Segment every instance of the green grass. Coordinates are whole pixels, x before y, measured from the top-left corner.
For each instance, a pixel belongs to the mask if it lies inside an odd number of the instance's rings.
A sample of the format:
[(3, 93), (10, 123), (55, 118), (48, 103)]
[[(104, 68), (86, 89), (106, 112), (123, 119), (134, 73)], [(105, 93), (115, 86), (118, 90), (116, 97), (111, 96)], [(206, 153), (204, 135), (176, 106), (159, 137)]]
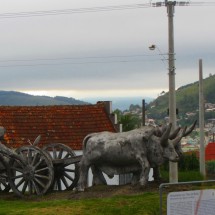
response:
[[(43, 200), (43, 197), (41, 197), (41, 201), (29, 200), (0, 200), (0, 215), (62, 215), (66, 214), (77, 215), (110, 215), (114, 214), (119, 215), (159, 215), (159, 190), (158, 190), (154, 192), (145, 192), (145, 193), (126, 196), (116, 196), (109, 198), (84, 199), (76, 200), (73, 199), (69, 200)], [(188, 171), (186, 172), (179, 172), (179, 181), (198, 181), (203, 180), (203, 178), (198, 171)], [(168, 190), (164, 190), (163, 197), (163, 209), (164, 215), (166, 212), (166, 197), (168, 193)], [(168, 172), (161, 171), (163, 178), (168, 179)], [(171, 193), (177, 187), (171, 189)], [(198, 186), (197, 189), (203, 189)]]
[(110, 215), (114, 214), (121, 215), (133, 215), (137, 214), (146, 215), (157, 215), (159, 212), (159, 197), (158, 193), (143, 193), (145, 194), (130, 196), (117, 196), (110, 198), (93, 199), (71, 200), (62, 200), (48, 201), (36, 202), (20, 200), (12, 201), (0, 200), (0, 215), (7, 215), (34, 215), (38, 214), (45, 215), (53, 215), (57, 214), (62, 215), (66, 214), (83, 215)]
[[(178, 172), (178, 180), (179, 182), (192, 181), (197, 181), (204, 180), (204, 177), (200, 174), (201, 173), (197, 171), (193, 171), (189, 170), (190, 171), (182, 171)], [(161, 171), (162, 178), (164, 178), (167, 182), (169, 179), (169, 173), (166, 171)]]

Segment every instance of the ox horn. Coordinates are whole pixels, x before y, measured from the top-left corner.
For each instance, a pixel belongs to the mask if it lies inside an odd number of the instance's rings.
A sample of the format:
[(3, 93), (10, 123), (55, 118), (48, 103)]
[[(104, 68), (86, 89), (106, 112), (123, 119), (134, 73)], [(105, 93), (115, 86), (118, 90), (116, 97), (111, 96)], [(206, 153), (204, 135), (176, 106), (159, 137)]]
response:
[(170, 123), (167, 128), (166, 130), (161, 137), (160, 141), (162, 146), (164, 147), (167, 146), (170, 133), (172, 125), (172, 123)]
[(175, 138), (170, 139), (174, 141), (173, 142), (174, 146), (178, 146), (177, 145), (181, 140), (182, 138), (188, 135), (192, 132), (196, 125), (197, 121), (198, 120), (196, 120), (191, 127), (187, 130), (187, 127), (184, 128), (180, 136), (175, 139)]
[(41, 136), (40, 134), (38, 137), (37, 135), (37, 137), (34, 141), (32, 145), (35, 146), (40, 142)]
[(182, 138), (186, 136), (185, 134), (186, 134), (187, 125), (182, 131), (180, 135), (174, 139), (172, 143), (173, 143), (174, 146), (177, 146), (180, 142)]
[(178, 127), (175, 131), (170, 134), (169, 139), (172, 140), (176, 138), (178, 134), (181, 129), (181, 127)]
[(192, 132), (195, 127), (197, 123), (197, 120), (195, 120), (195, 122), (193, 124), (184, 135), (184, 137), (188, 135)]

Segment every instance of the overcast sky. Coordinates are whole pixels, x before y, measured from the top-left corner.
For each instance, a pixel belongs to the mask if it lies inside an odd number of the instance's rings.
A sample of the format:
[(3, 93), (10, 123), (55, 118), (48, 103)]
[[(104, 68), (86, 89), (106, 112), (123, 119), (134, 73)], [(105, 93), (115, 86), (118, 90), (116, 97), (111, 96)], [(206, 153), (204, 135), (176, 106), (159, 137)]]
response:
[[(1, 81), (0, 90), (13, 90), (34, 94), (54, 96), (61, 95), (79, 99), (100, 96), (104, 97), (115, 96), (119, 97), (128, 96), (157, 97), (160, 92), (168, 90), (168, 67), (167, 63), (168, 41), (168, 23), (166, 7), (149, 7), (148, 0), (46, 0), (0, 0), (0, 69)], [(192, 0), (190, 6), (176, 6), (174, 20), (176, 83), (176, 88), (194, 82), (198, 80), (198, 59), (203, 58), (203, 72), (205, 77), (215, 73), (215, 29), (213, 23), (215, 19), (215, 3), (196, 6), (196, 2), (204, 2), (204, 0)], [(159, 49), (151, 51), (147, 48), (154, 43)]]

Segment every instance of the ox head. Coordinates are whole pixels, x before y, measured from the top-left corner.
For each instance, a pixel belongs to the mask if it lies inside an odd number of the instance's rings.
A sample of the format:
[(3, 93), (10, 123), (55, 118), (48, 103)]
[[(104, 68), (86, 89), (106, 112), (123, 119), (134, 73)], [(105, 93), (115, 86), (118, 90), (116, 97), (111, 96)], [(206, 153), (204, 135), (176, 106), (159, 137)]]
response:
[(166, 128), (164, 132), (160, 135), (159, 136), (156, 132), (156, 129), (152, 130), (153, 135), (152, 135), (148, 138), (147, 149), (147, 157), (149, 161), (151, 166), (158, 166), (163, 164), (165, 160), (168, 160), (173, 162), (177, 162), (179, 159), (179, 157), (175, 150), (175, 148), (173, 142), (169, 140), (170, 133), (172, 125), (173, 124), (169, 124)]
[[(181, 129), (181, 127), (179, 127), (173, 131), (173, 132), (169, 134), (168, 141), (168, 142), (173, 144), (176, 152), (179, 156), (180, 158), (183, 154), (183, 152), (181, 146), (181, 139), (186, 136), (190, 134), (196, 126), (197, 120), (188, 128), (188, 130), (186, 126), (184, 129)], [(155, 130), (154, 134), (159, 137), (159, 136), (163, 136), (164, 133), (168, 130), (169, 126), (164, 126), (166, 127), (162, 127), (155, 129)], [(165, 143), (165, 142), (166, 141), (162, 142)]]
[(170, 123), (167, 127), (165, 131), (163, 133), (160, 139), (160, 143), (163, 149), (163, 157), (168, 160), (174, 162), (178, 162), (179, 158), (179, 156), (175, 150), (175, 147), (174, 142), (169, 140), (172, 124)]

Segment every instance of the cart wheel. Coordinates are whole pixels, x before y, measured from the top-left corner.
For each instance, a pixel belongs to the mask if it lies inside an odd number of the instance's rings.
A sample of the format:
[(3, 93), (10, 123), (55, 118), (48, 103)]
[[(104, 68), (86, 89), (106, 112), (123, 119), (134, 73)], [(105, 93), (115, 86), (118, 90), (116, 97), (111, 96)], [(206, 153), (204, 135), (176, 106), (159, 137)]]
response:
[(54, 190), (62, 191), (63, 190), (72, 189), (76, 186), (78, 179), (79, 174), (78, 171), (78, 164), (64, 164), (63, 159), (70, 158), (76, 156), (73, 150), (69, 147), (63, 144), (59, 143), (53, 143), (47, 145), (43, 147), (43, 150), (49, 153), (53, 160), (58, 159), (62, 160), (62, 162), (56, 163), (54, 163), (54, 182), (52, 188)]
[(0, 193), (3, 192), (9, 192), (10, 188), (11, 189), (9, 184), (8, 177), (8, 163), (4, 157), (0, 155)]
[[(17, 158), (11, 158), (9, 164), (10, 168), (9, 169), (9, 177), (10, 185), (14, 193), (20, 196), (42, 195), (46, 193), (49, 189), (53, 181), (53, 165), (50, 156), (37, 147), (33, 146), (25, 146), (19, 148), (16, 150)], [(18, 159), (21, 158), (22, 162)]]

